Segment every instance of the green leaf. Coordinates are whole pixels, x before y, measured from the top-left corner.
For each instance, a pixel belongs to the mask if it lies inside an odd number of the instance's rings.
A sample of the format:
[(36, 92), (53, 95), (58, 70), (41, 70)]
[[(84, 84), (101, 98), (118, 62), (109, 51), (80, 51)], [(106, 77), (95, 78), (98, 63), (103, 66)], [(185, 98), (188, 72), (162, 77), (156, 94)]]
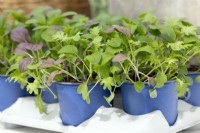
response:
[(102, 58), (101, 65), (103, 65), (109, 62), (114, 56), (115, 55), (109, 52), (105, 52), (102, 54)]
[(136, 31), (141, 35), (146, 35), (146, 31), (147, 33), (146, 28), (142, 23), (141, 25), (140, 22), (137, 26), (137, 30)]
[(116, 85), (115, 84), (114, 81), (112, 77), (107, 77), (103, 79), (102, 80), (100, 84), (104, 86), (102, 87), (105, 89), (107, 89), (111, 91), (112, 90), (112, 86)]
[(76, 46), (72, 45), (67, 45), (63, 47), (58, 51), (58, 54), (64, 54), (62, 53), (71, 54), (78, 54), (78, 50)]
[(46, 42), (50, 42), (53, 41), (53, 36), (55, 33), (56, 32), (52, 29), (50, 28), (46, 30), (42, 33), (41, 38), (42, 36), (42, 40), (43, 38)]
[(6, 75), (9, 75), (9, 73), (19, 68), (19, 64), (14, 64), (10, 66), (6, 73)]
[(86, 59), (92, 64), (98, 64), (100, 62), (101, 58), (101, 53), (97, 52), (94, 53), (90, 55), (86, 56)]
[(70, 11), (69, 13), (69, 11), (62, 14), (63, 18), (64, 17), (77, 15), (77, 13), (75, 12)]
[(177, 78), (176, 81), (177, 89), (178, 93), (178, 97), (180, 97), (184, 96), (187, 91), (189, 90), (188, 85), (184, 80), (180, 79)]
[(121, 44), (121, 39), (119, 38), (113, 38), (110, 40), (108, 40), (107, 44), (112, 47), (116, 48), (120, 46)]
[(136, 56), (139, 52), (146, 52), (152, 54), (154, 54), (154, 50), (151, 46), (147, 45), (148, 46), (141, 47), (134, 51), (134, 55)]
[(77, 93), (82, 95), (82, 98), (89, 104), (90, 104), (90, 100), (89, 95), (87, 82), (86, 82), (84, 83), (83, 83), (78, 86)]
[(110, 69), (111, 73), (114, 74), (117, 72), (121, 71), (121, 69), (120, 68), (116, 66), (112, 66)]
[(142, 91), (145, 87), (145, 86), (144, 82), (138, 81), (133, 83), (134, 85), (135, 90), (140, 93), (141, 91), (142, 93)]
[(159, 28), (153, 25), (150, 25), (149, 28), (150, 33), (155, 36), (159, 36), (161, 33)]
[(31, 64), (27, 65), (27, 67), (30, 71), (31, 70), (38, 69), (39, 67), (42, 63), (42, 61), (39, 62), (35, 64), (29, 65)]
[(157, 90), (155, 89), (150, 89), (149, 92), (151, 98), (156, 98), (157, 96)]
[(34, 92), (34, 94), (38, 95), (39, 93), (39, 91), (40, 83), (38, 79), (34, 79), (34, 82), (30, 83), (28, 83), (27, 87), (26, 87), (28, 92), (31, 94)]
[(102, 37), (101, 36), (98, 36), (94, 37), (94, 38), (92, 42), (95, 44), (100, 44), (102, 39)]
[(98, 68), (97, 73), (101, 79), (102, 78), (109, 77), (110, 75), (109, 67), (111, 66), (104, 64), (106, 65), (101, 65), (99, 66), (98, 64)]
[(155, 78), (156, 84), (155, 88), (156, 86), (156, 88), (160, 88), (164, 86), (164, 85), (167, 81), (167, 77), (163, 72), (159, 71), (156, 76)]
[(157, 20), (156, 16), (152, 14), (155, 12), (152, 10), (148, 10), (150, 11), (147, 11), (139, 15), (139, 19), (143, 22), (147, 22), (152, 24), (156, 24)]
[(161, 38), (162, 36), (166, 41), (170, 42), (174, 42), (176, 39), (176, 35), (173, 29), (169, 27), (164, 27), (160, 29), (161, 34)]
[(108, 46), (107, 45), (105, 52), (109, 52), (114, 54), (119, 52), (122, 51), (122, 48), (118, 47), (120, 48), (115, 48)]
[(196, 82), (200, 82), (200, 76), (197, 76), (195, 79)]

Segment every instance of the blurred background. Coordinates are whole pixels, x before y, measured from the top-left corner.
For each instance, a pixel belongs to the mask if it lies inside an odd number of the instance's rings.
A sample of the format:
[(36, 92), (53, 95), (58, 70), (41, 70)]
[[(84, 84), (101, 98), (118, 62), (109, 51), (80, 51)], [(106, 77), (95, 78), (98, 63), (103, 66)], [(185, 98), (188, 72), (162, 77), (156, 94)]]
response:
[(44, 6), (50, 6), (54, 8), (58, 8), (62, 10), (63, 11), (75, 11), (93, 18), (100, 17), (98, 16), (104, 17), (109, 14), (113, 15), (126, 16), (130, 18), (132, 18), (137, 17), (140, 13), (150, 9), (155, 9), (157, 17), (160, 18), (164, 18), (175, 17), (183, 19), (185, 19), (190, 22), (194, 24), (199, 26), (200, 24), (200, 14), (199, 16), (200, 9), (200, 0), (0, 0), (0, 12), (1, 12), (6, 9), (18, 9), (22, 10), (27, 14), (37, 7)]

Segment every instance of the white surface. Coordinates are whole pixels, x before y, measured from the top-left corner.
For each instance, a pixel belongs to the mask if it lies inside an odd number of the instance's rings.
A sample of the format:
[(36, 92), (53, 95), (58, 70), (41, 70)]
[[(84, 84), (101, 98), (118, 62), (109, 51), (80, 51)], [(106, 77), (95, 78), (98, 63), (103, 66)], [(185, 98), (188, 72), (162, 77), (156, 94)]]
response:
[[(11, 107), (0, 114), (0, 120), (4, 122), (38, 128), (38, 129), (28, 128), (18, 128), (14, 127), (14, 129), (3, 129), (5, 126), (0, 125), (0, 133), (43, 133), (57, 133), (55, 132), (49, 132), (54, 131), (68, 133), (93, 133), (91, 132), (100, 133), (104, 132), (106, 133), (110, 132), (117, 133), (124, 133), (122, 132), (131, 133), (174, 133), (195, 125), (200, 123), (200, 108), (194, 107), (188, 104), (183, 101), (179, 101), (179, 113), (176, 124), (170, 128), (165, 119), (160, 111), (155, 111), (151, 113), (144, 115), (137, 116), (129, 115), (119, 109), (115, 108), (107, 108), (101, 107), (92, 118), (86, 121), (77, 127), (67, 126), (63, 126), (59, 117), (59, 108), (57, 104), (48, 105), (48, 115), (41, 115), (38, 110), (34, 105), (35, 103), (34, 98), (21, 98), (15, 103)], [(182, 133), (200, 133), (200, 131), (183, 131)], [(37, 130), (40, 129), (46, 129), (50, 131), (41, 130)]]

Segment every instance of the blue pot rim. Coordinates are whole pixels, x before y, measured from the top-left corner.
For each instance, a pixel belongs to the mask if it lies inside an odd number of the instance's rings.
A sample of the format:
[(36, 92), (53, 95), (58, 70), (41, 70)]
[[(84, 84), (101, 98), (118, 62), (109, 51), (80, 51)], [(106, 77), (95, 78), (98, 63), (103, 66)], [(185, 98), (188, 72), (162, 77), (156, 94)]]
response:
[[(171, 80), (166, 82), (165, 83), (164, 85), (172, 83), (175, 83), (175, 80)], [(133, 85), (133, 83), (127, 81), (122, 84), (125, 84)], [(144, 82), (145, 86), (149, 86), (147, 82)]]
[[(75, 82), (77, 83), (69, 82), (53, 82), (59, 85), (64, 85), (77, 86), (83, 83)], [(88, 84), (88, 86), (93, 85), (95, 85), (95, 83), (91, 83), (93, 84)], [(99, 84), (98, 82), (97, 86)]]
[(8, 78), (10, 76), (6, 75), (0, 75), (0, 77), (6, 78), (7, 77)]
[(200, 72), (190, 72), (185, 76), (196, 75), (200, 75)]

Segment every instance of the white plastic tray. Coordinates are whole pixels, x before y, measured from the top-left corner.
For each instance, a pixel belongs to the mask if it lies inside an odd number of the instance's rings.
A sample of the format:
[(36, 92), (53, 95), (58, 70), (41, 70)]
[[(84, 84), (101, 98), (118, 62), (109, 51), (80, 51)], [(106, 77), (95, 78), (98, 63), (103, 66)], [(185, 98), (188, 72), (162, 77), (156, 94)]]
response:
[(200, 108), (191, 106), (185, 102), (180, 100), (178, 109), (179, 111), (177, 121), (174, 126), (168, 126), (168, 124), (160, 111), (155, 111), (151, 113), (144, 115), (137, 116), (129, 115), (120, 109), (114, 108), (106, 108), (102, 107), (98, 110), (94, 116), (77, 127), (69, 126), (63, 126), (60, 119), (59, 114), (59, 109), (58, 104), (52, 104), (47, 106), (48, 115), (44, 114), (40, 114), (35, 106), (35, 98), (31, 97), (26, 98), (21, 98), (14, 104), (9, 108), (0, 114), (0, 121), (7, 123), (21, 125), (35, 128), (64, 133), (88, 133), (92, 132), (99, 133), (105, 132), (106, 133), (111, 132), (120, 133), (124, 132), (129, 133), (171, 133), (175, 133), (184, 129), (191, 127), (200, 123)]

